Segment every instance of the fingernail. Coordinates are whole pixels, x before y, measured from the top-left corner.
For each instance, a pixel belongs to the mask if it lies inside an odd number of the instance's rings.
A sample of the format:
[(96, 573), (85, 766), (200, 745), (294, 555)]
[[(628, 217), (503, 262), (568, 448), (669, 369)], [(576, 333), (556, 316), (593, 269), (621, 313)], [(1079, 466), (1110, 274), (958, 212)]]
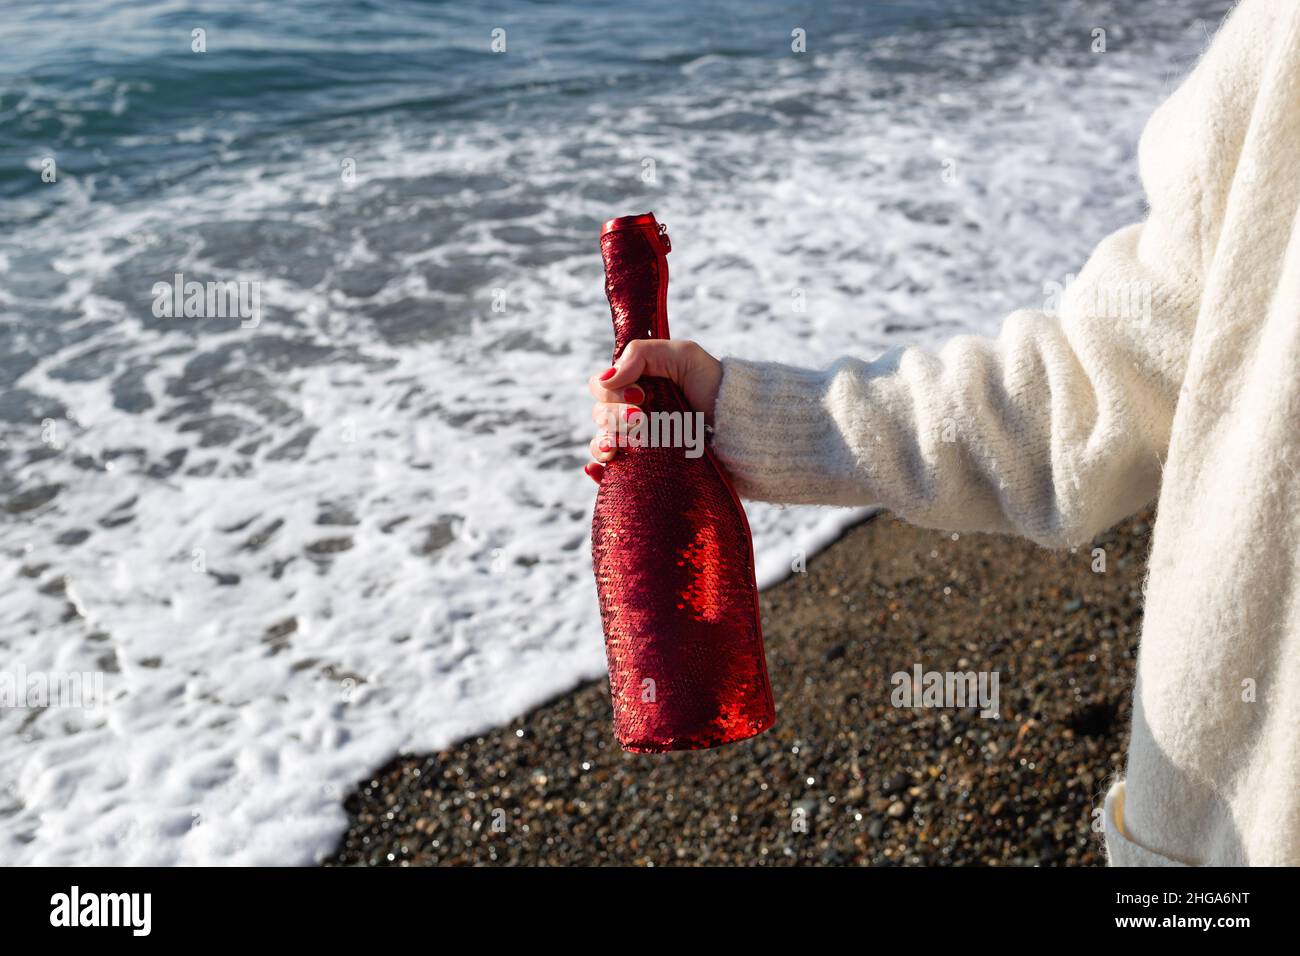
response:
[(607, 437), (598, 442), (598, 449), (603, 452), (609, 452), (614, 450), (615, 446)]
[(617, 367), (612, 366), (600, 375), (599, 380), (602, 381), (606, 381), (615, 375), (617, 371)]
[(623, 417), (626, 422), (631, 423), (633, 422), (635, 416), (640, 415), (640, 409), (628, 406), (623, 410)]
[(625, 402), (635, 404), (641, 403), (645, 398), (645, 391), (640, 387), (635, 385), (625, 389), (623, 396)]
[(600, 464), (592, 462), (587, 464), (584, 468), (584, 472), (594, 481), (599, 483), (603, 474), (603, 468)]

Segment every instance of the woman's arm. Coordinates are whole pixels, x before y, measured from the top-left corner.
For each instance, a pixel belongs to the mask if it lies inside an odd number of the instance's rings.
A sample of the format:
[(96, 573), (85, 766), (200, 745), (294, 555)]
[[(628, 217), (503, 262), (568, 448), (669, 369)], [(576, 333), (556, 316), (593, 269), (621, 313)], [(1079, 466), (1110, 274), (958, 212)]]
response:
[(1063, 298), (1057, 315), (1027, 309), (1008, 316), (997, 339), (959, 336), (934, 355), (915, 348), (893, 351), (870, 363), (844, 358), (823, 371), (726, 358), (714, 412), (715, 450), (746, 497), (778, 502), (884, 506), (912, 523), (948, 529), (1014, 532), (1050, 546), (1080, 543), (1155, 498), (1198, 312), (1201, 288), (1258, 90), (1258, 61), (1270, 55), (1267, 8), (1249, 2), (1238, 8), (1190, 77), (1148, 122), (1139, 147), (1140, 168), (1151, 211), (1146, 222), (1123, 229), (1103, 240)]
[[(917, 348), (893, 351), (870, 363), (846, 358), (821, 371), (727, 358), (715, 409), (714, 449), (745, 497), (778, 502), (883, 506), (911, 523), (953, 530), (1014, 532), (1051, 546), (1081, 542), (1155, 498), (1196, 311), (1198, 288), (1187, 245), (1145, 243), (1144, 227), (1135, 225), (1106, 239), (1064, 296), (1059, 317), (1025, 309), (1008, 316), (996, 340), (962, 335), (934, 355)], [(1108, 298), (1131, 304), (1114, 316), (1096, 308)]]

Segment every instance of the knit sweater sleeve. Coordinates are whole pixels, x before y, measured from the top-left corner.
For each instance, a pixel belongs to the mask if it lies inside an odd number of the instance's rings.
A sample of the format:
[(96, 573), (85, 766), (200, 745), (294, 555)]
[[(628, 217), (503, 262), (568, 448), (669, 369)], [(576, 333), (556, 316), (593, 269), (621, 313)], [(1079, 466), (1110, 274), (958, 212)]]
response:
[(1215, 241), (1259, 77), (1249, 65), (1267, 41), (1262, 6), (1246, 2), (1232, 15), (1182, 86), (1150, 118), (1139, 143), (1139, 167), (1150, 210), (1147, 221), (1121, 229), (1100, 243), (1052, 313), (1026, 309), (1007, 316), (997, 338), (958, 336), (934, 355), (915, 347), (892, 351), (870, 362), (844, 357), (822, 371), (727, 358), (714, 414), (714, 449), (743, 496), (775, 502), (881, 506), (916, 524), (952, 530), (1014, 532), (1051, 547), (1081, 543), (1155, 498), (1198, 310), (1202, 281)]

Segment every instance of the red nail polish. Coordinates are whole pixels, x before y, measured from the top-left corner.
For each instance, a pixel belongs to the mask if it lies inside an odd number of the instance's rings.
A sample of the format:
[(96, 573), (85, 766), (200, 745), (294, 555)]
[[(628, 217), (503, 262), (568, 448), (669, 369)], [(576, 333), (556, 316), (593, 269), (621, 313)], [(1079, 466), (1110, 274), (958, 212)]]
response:
[(617, 367), (610, 367), (600, 375), (599, 380), (604, 382), (617, 373)]
[(645, 400), (645, 391), (638, 386), (632, 386), (624, 391), (624, 400), (629, 403), (638, 404)]
[(598, 449), (603, 452), (608, 452), (614, 450), (615, 446), (609, 439), (602, 439), (598, 444)]
[(623, 412), (623, 419), (630, 424), (634, 422), (634, 416), (638, 416), (642, 410), (634, 407), (626, 407)]
[(603, 469), (600, 464), (592, 462), (587, 464), (584, 468), (584, 472), (594, 481), (599, 483), (603, 474)]

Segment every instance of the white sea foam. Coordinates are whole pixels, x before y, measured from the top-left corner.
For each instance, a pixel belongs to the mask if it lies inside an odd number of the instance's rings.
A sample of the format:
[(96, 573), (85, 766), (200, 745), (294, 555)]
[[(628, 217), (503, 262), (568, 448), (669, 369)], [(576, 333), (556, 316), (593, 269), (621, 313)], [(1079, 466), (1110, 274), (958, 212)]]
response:
[[(587, 540), (594, 489), (580, 470), (591, 428), (583, 381), (607, 359), (610, 338), (594, 232), (600, 220), (653, 207), (674, 236), (670, 313), (675, 333), (726, 354), (812, 365), (901, 344), (932, 344), (958, 331), (992, 332), (1012, 307), (1042, 304), (1044, 284), (1074, 272), (1100, 237), (1143, 214), (1132, 154), (1142, 121), (1204, 40), (1197, 26), (1167, 43), (1119, 49), (1091, 66), (1044, 56), (979, 68), (992, 55), (958, 33), (932, 38), (924, 52), (974, 64), (968, 77), (906, 73), (890, 59), (918, 52), (884, 39), (865, 52), (842, 49), (756, 72), (725, 91), (594, 103), (585, 115), (519, 127), (494, 117), (418, 131), (380, 120), (340, 128), (334, 142), (301, 142), (260, 163), (235, 141), (219, 166), (148, 202), (78, 202), (5, 245), (2, 318), (34, 341), (47, 323), (62, 336), (14, 386), (42, 399), (9, 412), (5, 433), (15, 494), (58, 484), (58, 494), (0, 524), (0, 650), (32, 671), (107, 671), (102, 711), (0, 712), (0, 859), (8, 863), (304, 863), (332, 850), (345, 823), (340, 795), (395, 752), (427, 750), (520, 717), (531, 705), (605, 670)], [(178, 271), (197, 278), (260, 280), (265, 317), (258, 329), (150, 318), (151, 284)], [(761, 580), (771, 583), (858, 515), (851, 511), (750, 506)], [(55, 271), (29, 288), (12, 284), (34, 250), (50, 255)], [(707, 56), (681, 68), (707, 77), (728, 64)], [(341, 158), (357, 159), (357, 183), (339, 182)], [(654, 158), (658, 184), (639, 181), (643, 158)], [(54, 420), (56, 449), (42, 439), (45, 420)], [(183, 448), (187, 457), (172, 471), (165, 456)], [(806, 312), (791, 309), (795, 289), (806, 295)]]

